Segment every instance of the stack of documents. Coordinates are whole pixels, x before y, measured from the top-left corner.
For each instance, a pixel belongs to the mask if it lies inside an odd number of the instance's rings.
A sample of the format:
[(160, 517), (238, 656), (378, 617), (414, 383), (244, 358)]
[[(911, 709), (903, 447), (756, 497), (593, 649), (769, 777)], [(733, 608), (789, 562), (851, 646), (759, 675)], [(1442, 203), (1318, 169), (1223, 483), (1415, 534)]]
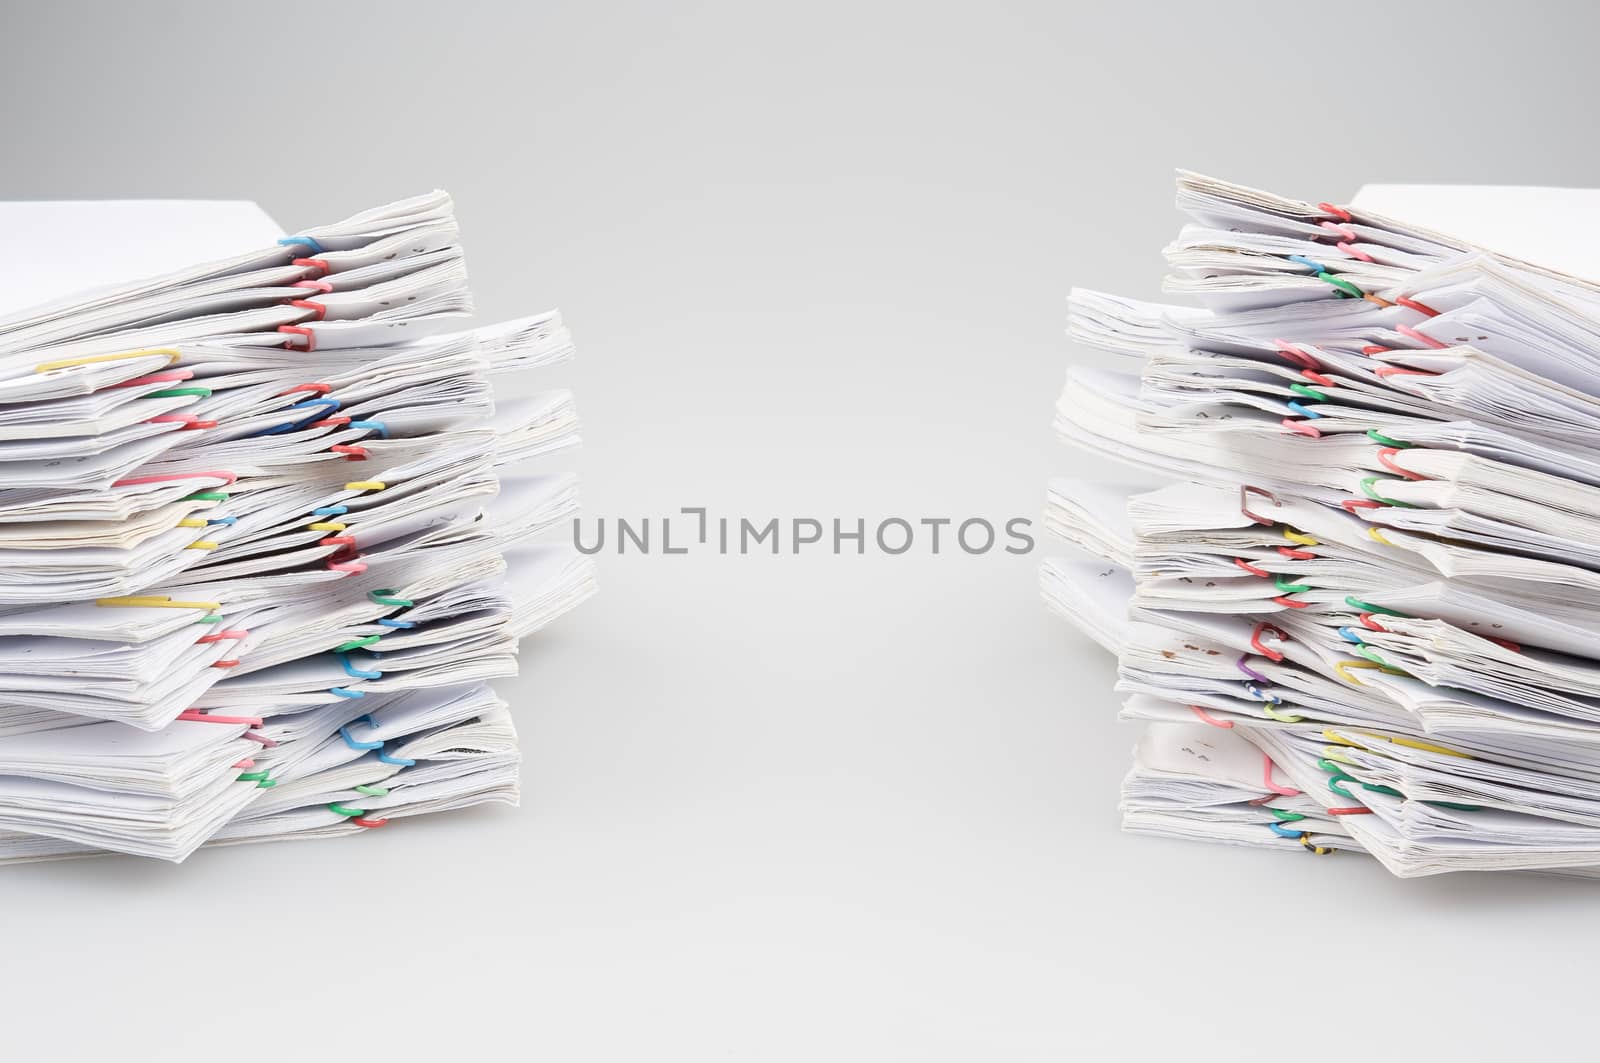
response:
[(473, 330), (462, 327), (472, 305), (451, 201), (436, 192), (284, 236), (254, 205), (232, 203), (6, 204), (0, 214), (29, 244), (0, 316), (0, 862), (118, 851), (179, 861), (202, 845), (363, 832), (411, 815), (518, 798), (517, 732), (489, 680), (516, 674), (518, 641), (593, 593), (591, 565), (573, 549), (534, 540), (577, 512), (574, 477), (530, 468), (540, 456), (578, 443), (572, 395), (550, 390), (496, 403), (490, 374), (551, 365), (572, 355), (569, 335), (555, 312)]
[(1046, 523), (1091, 560), (1051, 560), (1042, 572), (1048, 604), (1118, 656), (1123, 716), (1146, 723), (1123, 794), (1124, 826), (1133, 831), (1310, 852), (1364, 851), (1401, 877), (1460, 870), (1600, 871), (1600, 289), (1591, 233), (1600, 216), (1600, 193), (1541, 189), (1369, 187), (1348, 206), (1300, 202), (1184, 172), (1177, 201), (1190, 220), (1167, 250), (1167, 289), (1199, 305), (1163, 306), (1082, 290), (1071, 295), (1071, 336), (1103, 353), (1100, 366), (1073, 369), (1056, 411), (1062, 439), (1131, 469), (1121, 483), (1053, 482)]

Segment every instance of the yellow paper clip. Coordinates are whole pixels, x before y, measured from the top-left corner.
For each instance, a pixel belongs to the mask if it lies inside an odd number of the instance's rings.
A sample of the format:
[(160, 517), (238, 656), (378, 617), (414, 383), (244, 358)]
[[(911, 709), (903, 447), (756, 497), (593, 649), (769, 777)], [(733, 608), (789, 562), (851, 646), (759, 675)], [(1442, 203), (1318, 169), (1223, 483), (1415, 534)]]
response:
[(207, 526), (207, 521), (200, 518), (186, 518), (179, 521), (177, 527), (186, 528), (203, 528)]
[(1328, 742), (1335, 743), (1339, 745), (1357, 748), (1364, 748), (1357, 742), (1345, 736), (1340, 734), (1332, 728), (1325, 728), (1322, 733), (1322, 737)]
[(40, 373), (82, 365), (133, 359), (160, 355), (167, 358), (169, 366), (177, 363), (182, 357), (181, 352), (174, 348), (154, 348), (133, 351), (58, 360), (39, 364), (35, 367), (35, 371)]
[(347, 529), (347, 525), (337, 522), (317, 522), (308, 525), (306, 529), (321, 532), (339, 532)]
[(212, 550), (218, 548), (218, 543), (212, 541), (198, 540), (186, 545), (186, 549)]
[(1353, 766), (1358, 766), (1343, 753), (1343, 747), (1338, 745), (1323, 747), (1323, 755), (1325, 759), (1336, 762)]
[(1366, 685), (1349, 674), (1347, 670), (1352, 668), (1361, 669), (1376, 669), (1380, 667), (1374, 662), (1352, 659), (1333, 663), (1333, 668), (1340, 676), (1353, 685)]
[(1370, 538), (1385, 545), (1392, 547), (1396, 545), (1386, 538), (1384, 536), (1378, 527), (1374, 526), (1369, 526), (1367, 530)]
[(1285, 526), (1282, 531), (1285, 538), (1292, 542), (1306, 546), (1316, 546), (1321, 545), (1318, 539), (1311, 536), (1296, 532)]
[(1281, 713), (1276, 711), (1270, 703), (1263, 702), (1261, 711), (1270, 719), (1284, 723), (1296, 723), (1304, 721), (1304, 717), (1291, 712)]
[(354, 481), (352, 482), (347, 482), (344, 486), (346, 490), (365, 491), (381, 491), (386, 488), (386, 484), (380, 481)]
[(126, 596), (96, 599), (95, 604), (102, 607), (145, 607), (194, 609), (204, 611), (220, 609), (222, 604), (214, 602), (174, 601), (168, 596)]

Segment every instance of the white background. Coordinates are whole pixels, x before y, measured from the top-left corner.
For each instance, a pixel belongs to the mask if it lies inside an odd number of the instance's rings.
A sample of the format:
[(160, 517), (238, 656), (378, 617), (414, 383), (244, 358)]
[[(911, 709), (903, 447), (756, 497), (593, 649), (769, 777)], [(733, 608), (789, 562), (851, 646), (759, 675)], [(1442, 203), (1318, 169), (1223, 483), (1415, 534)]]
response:
[[(1562, 1059), (1591, 1047), (1597, 886), (1528, 876), (1397, 881), (1362, 859), (1231, 850), (1122, 836), (1114, 805), (1134, 733), (1114, 720), (1111, 662), (1041, 609), (1032, 557), (603, 558), (601, 597), (525, 647), (526, 675), (509, 686), (527, 746), (524, 806), (412, 821), (345, 841), (207, 851), (176, 867), (116, 858), (0, 871), (0, 1007), (5, 1057), (220, 1058), (865, 1059), (1204, 1059), (1493, 1058), (1534, 1044)], [(1047, 476), (1083, 465), (1051, 439), (1050, 410), (1068, 360), (1064, 295), (1076, 283), (1152, 298), (1173, 232), (1171, 169), (1180, 165), (1314, 199), (1345, 199), (1364, 181), (1592, 185), (1600, 152), (1591, 136), (1593, 11), (1559, 6), (1196, 4), (1076, 13), (1063, 4), (816, 3), (429, 5), (36, 5), (8, 8), (0, 38), (0, 198), (147, 196), (256, 199), (290, 228), (440, 185), (456, 195), (481, 310), (491, 319), (561, 305), (582, 346), (579, 362), (551, 377), (579, 390), (587, 511), (635, 518), (702, 504), (730, 517), (1038, 516)]]

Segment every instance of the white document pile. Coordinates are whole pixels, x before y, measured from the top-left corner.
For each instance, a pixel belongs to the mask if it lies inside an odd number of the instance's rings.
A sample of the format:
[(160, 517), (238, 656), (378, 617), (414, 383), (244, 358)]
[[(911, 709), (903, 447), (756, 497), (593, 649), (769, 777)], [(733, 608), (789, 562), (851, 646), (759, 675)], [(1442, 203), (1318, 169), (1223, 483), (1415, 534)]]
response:
[(1180, 478), (1154, 491), (1060, 480), (1050, 487), (1047, 525), (1094, 560), (1050, 560), (1042, 573), (1046, 602), (1117, 655), (1124, 717), (1147, 722), (1123, 791), (1124, 825), (1134, 831), (1319, 853), (1368, 852), (1400, 877), (1463, 870), (1600, 871), (1600, 289), (1593, 249), (1600, 193), (1563, 190), (1370, 187), (1348, 207), (1298, 202), (1184, 172), (1177, 201), (1190, 220), (1169, 247), (1167, 288), (1199, 306), (1158, 306), (1080, 289), (1071, 296), (1071, 336), (1112, 355), (1113, 369), (1073, 369), (1056, 411), (1064, 440), (1136, 468), (1136, 479)]
[(579, 442), (571, 394), (552, 390), (496, 403), (490, 374), (553, 365), (573, 353), (558, 313), (467, 330), (471, 301), (451, 200), (439, 191), (285, 236), (256, 206), (242, 203), (21, 203), (0, 205), (13, 253), (0, 297), (0, 863), (115, 851), (180, 861), (202, 845), (362, 832), (413, 815), (517, 798), (519, 754), (513, 721), (487, 681), (517, 672), (517, 642), (594, 592), (591, 563), (570, 547), (533, 541), (577, 512), (574, 477), (528, 469), (536, 458)]

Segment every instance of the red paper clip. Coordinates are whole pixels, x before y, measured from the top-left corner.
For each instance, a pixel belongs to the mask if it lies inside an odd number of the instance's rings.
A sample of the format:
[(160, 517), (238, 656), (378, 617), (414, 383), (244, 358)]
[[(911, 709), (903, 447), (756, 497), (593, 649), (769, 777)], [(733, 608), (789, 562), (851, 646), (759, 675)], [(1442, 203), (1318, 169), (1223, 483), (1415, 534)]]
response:
[(1363, 499), (1349, 499), (1341, 501), (1340, 506), (1352, 515), (1356, 515), (1355, 510), (1360, 509), (1371, 509), (1382, 508), (1382, 504), (1373, 500)]
[(328, 274), (333, 272), (330, 266), (325, 260), (318, 258), (297, 258), (292, 260), (292, 264), (304, 268), (313, 268), (318, 270), (323, 274)]
[(278, 331), (282, 333), (298, 335), (304, 338), (306, 343), (305, 347), (295, 347), (290, 339), (285, 339), (283, 346), (288, 349), (304, 352), (310, 352), (315, 350), (315, 334), (310, 328), (291, 325), (283, 325), (278, 327)]
[(1372, 809), (1362, 806), (1330, 808), (1324, 810), (1330, 815), (1340, 816), (1347, 815), (1372, 814)]
[(1272, 598), (1271, 601), (1292, 609), (1301, 609), (1309, 607), (1311, 603), (1295, 600), (1288, 597), (1280, 595)]
[(346, 455), (346, 460), (357, 461), (368, 459), (368, 452), (361, 446), (345, 444), (334, 444), (328, 449), (332, 452)]
[(321, 321), (325, 319), (326, 315), (326, 307), (321, 303), (311, 300), (297, 300), (288, 300), (288, 305), (303, 309), (309, 310), (315, 314), (315, 320)]
[(1439, 316), (1440, 312), (1407, 297), (1400, 297), (1394, 300), (1396, 304), (1418, 312), (1429, 318)]
[(1261, 636), (1264, 631), (1272, 631), (1282, 641), (1290, 641), (1290, 635), (1277, 626), (1267, 621), (1261, 621), (1254, 626), (1250, 640), (1252, 647), (1260, 654), (1275, 662), (1280, 662), (1284, 660), (1284, 654), (1265, 646), (1261, 641)]
[(1249, 510), (1250, 494), (1257, 494), (1267, 499), (1276, 507), (1280, 506), (1279, 501), (1271, 491), (1250, 485), (1240, 485), (1240, 513), (1255, 523), (1270, 527), (1275, 525), (1276, 521), (1262, 517)]
[(1352, 222), (1353, 218), (1348, 210), (1326, 202), (1321, 202), (1316, 205), (1326, 213), (1334, 216), (1346, 223)]
[(366, 817), (351, 817), (348, 821), (364, 828), (373, 829), (379, 828), (385, 825), (390, 821), (387, 818), (372, 820)]
[(1236, 565), (1255, 576), (1263, 578), (1271, 578), (1271, 574), (1247, 562), (1240, 558), (1236, 557), (1232, 559)]
[(317, 279), (296, 281), (290, 286), (298, 288), (303, 288), (317, 291), (324, 294), (333, 292), (333, 287), (328, 281)]
[(1374, 614), (1370, 612), (1362, 612), (1359, 617), (1359, 622), (1368, 629), (1382, 633), (1390, 633), (1387, 629), (1382, 627), (1373, 619)]
[(1294, 560), (1307, 560), (1316, 559), (1318, 555), (1312, 552), (1284, 546), (1280, 546), (1276, 548), (1281, 555)]
[(351, 417), (342, 415), (326, 418), (311, 423), (308, 427), (314, 428), (329, 427), (341, 427), (349, 424)]

